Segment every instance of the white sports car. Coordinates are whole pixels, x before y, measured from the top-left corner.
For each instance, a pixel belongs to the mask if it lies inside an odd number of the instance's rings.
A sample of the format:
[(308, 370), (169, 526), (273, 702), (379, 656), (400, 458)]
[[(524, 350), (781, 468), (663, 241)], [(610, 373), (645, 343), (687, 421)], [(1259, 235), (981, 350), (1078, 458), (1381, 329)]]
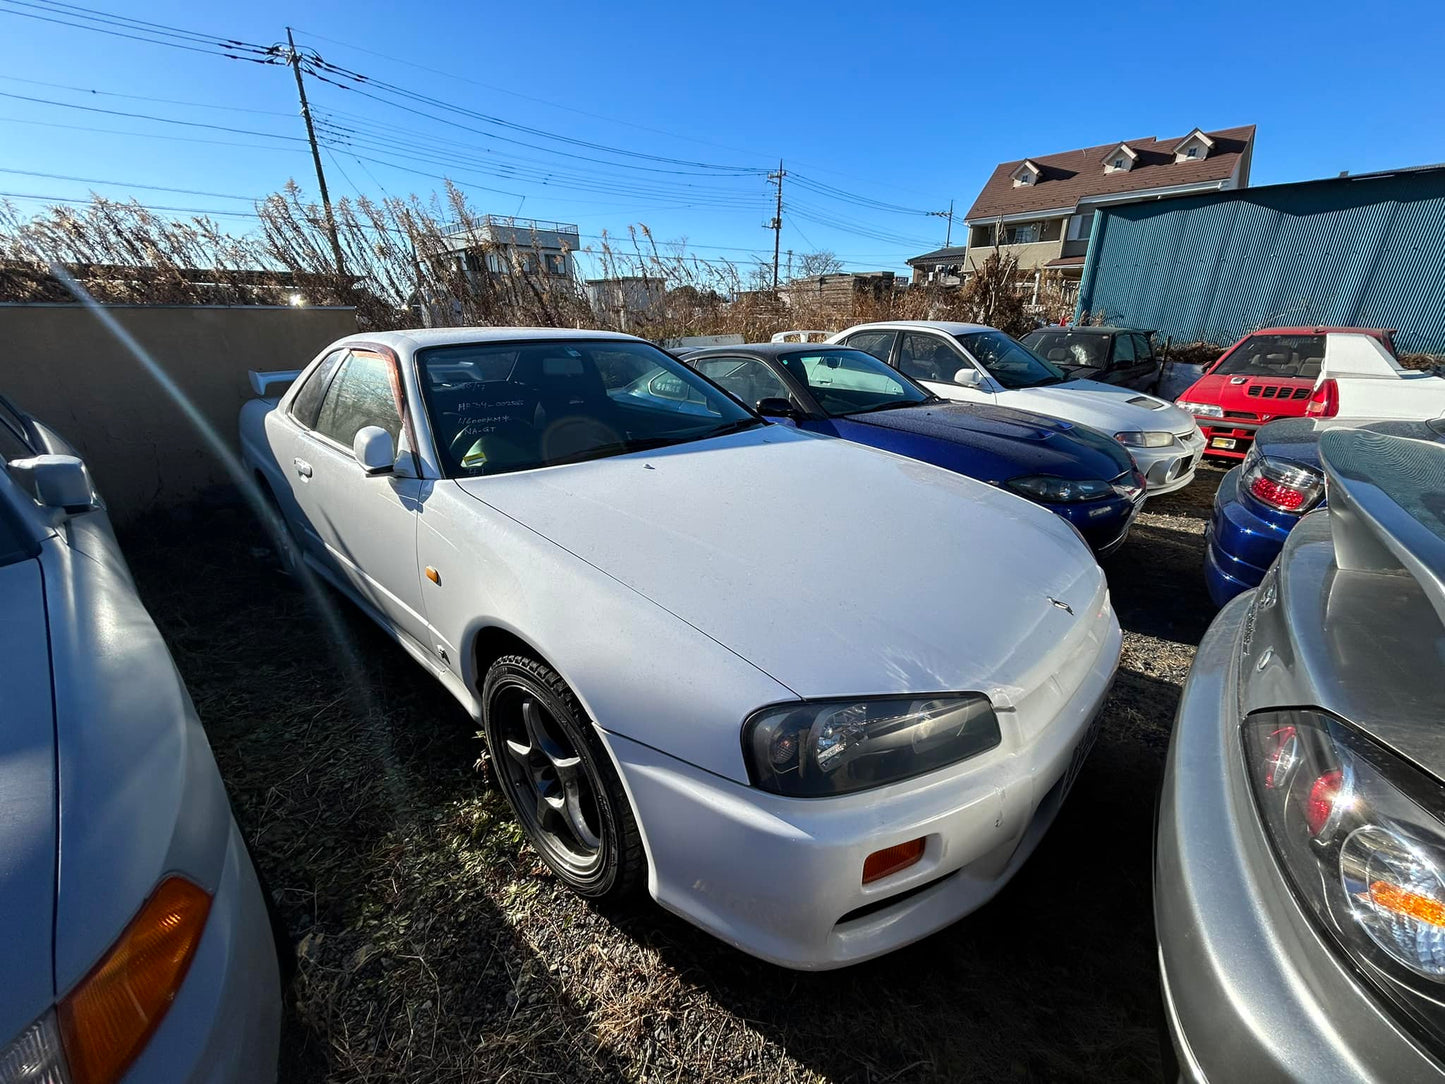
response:
[(987, 901), (1025, 860), (1054, 816), (1082, 760), (1119, 655), (1120, 635), (1102, 573), (1074, 530), (1044, 508), (948, 471), (765, 421), (705, 378), (641, 339), (594, 331), (464, 328), (353, 336), (326, 348), (279, 399), (248, 402), (239, 418), (243, 456), (293, 529), (294, 553), (375, 618), (479, 720), (500, 785), (535, 848), (563, 881), (587, 897), (619, 896), (644, 883), (657, 902), (746, 951), (793, 968), (830, 968), (878, 955), (937, 930)]
[(1130, 451), (1147, 480), (1149, 495), (1162, 495), (1182, 488), (1191, 482), (1204, 448), (1204, 437), (1191, 415), (1166, 400), (1124, 387), (1090, 380), (1070, 380), (1067, 374), (997, 329), (975, 324), (929, 321), (897, 321), (853, 326), (833, 336), (828, 342), (845, 344), (878, 357), (946, 399), (989, 402), (1089, 426), (1113, 436)]

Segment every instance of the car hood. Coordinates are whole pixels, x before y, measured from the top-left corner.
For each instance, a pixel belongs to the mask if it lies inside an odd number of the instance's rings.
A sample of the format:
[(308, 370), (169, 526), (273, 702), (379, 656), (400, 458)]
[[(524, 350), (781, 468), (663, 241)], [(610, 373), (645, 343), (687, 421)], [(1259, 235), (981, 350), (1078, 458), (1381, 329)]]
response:
[[(1113, 620), (1101, 571), (1073, 529), (1053, 514), (980, 482), (912, 460), (775, 425), (672, 448), (459, 483), (464, 490), (641, 594), (804, 697), (976, 689), (1004, 697), (1037, 687)], [(639, 650), (665, 650), (665, 645), (638, 645)], [(1049, 599), (1071, 606), (1077, 619)]]
[(1226, 411), (1245, 413), (1267, 421), (1272, 418), (1303, 416), (1315, 381), (1311, 378), (1275, 377), (1236, 375), (1209, 375), (1201, 378), (1180, 397), (1187, 401), (1218, 405)]
[(57, 855), (55, 736), (50, 680), (50, 657), (40, 563), (32, 558), (0, 567), (0, 657), (6, 661), (0, 669), (0, 840), (0, 914), (5, 920), (0, 948), (5, 962), (5, 981), (0, 984), (0, 1049), (50, 1005), (54, 997), (52, 949)]
[[(933, 403), (851, 415), (838, 421), (847, 425), (886, 430), (945, 443), (990, 460), (985, 466), (995, 467), (988, 477), (971, 468), (963, 471), (971, 476), (994, 482), (1027, 474), (1047, 474), (1074, 479), (1089, 478), (1111, 480), (1134, 466), (1127, 451), (1109, 436), (1075, 423), (1006, 407), (967, 403)], [(892, 450), (914, 454), (901, 446)], [(851, 436), (840, 425), (840, 435)]]
[(1091, 426), (1110, 435), (1125, 431), (1165, 431), (1180, 434), (1192, 431), (1195, 425), (1193, 417), (1167, 401), (1131, 389), (1089, 380), (1072, 380), (1051, 386), (1008, 390), (1000, 398), (1000, 402), (1012, 407), (1044, 414)]

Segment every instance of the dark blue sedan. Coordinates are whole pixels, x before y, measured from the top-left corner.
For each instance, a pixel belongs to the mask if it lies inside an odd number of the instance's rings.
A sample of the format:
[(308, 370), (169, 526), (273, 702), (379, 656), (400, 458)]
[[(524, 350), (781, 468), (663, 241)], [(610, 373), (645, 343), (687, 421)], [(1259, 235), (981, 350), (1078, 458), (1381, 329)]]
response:
[(873, 356), (846, 347), (798, 344), (761, 344), (711, 348), (687, 355), (685, 362), (761, 413), (785, 420), (806, 431), (846, 439), (927, 462), (1010, 490), (1052, 510), (1073, 524), (1098, 554), (1106, 554), (1121, 545), (1144, 500), (1145, 482), (1125, 449), (1109, 437), (1082, 426), (1008, 408), (942, 400)]
[(1445, 443), (1445, 418), (1428, 421), (1399, 421), (1340, 418), (1288, 418), (1272, 422), (1259, 429), (1245, 461), (1225, 474), (1217, 490), (1211, 520), (1206, 528), (1205, 579), (1211, 599), (1220, 607), (1244, 591), (1257, 586), (1282, 549), (1286, 537), (1305, 513), (1325, 505), (1325, 487), (1317, 447), (1320, 434), (1332, 428), (1364, 429), (1389, 435)]

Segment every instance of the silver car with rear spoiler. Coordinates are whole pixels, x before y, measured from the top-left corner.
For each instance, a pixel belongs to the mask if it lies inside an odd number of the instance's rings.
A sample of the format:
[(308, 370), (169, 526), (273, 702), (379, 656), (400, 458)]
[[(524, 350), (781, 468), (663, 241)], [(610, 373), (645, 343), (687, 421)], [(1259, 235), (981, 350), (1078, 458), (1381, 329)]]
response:
[(1427, 1080), (1445, 1076), (1445, 724), (1445, 446), (1343, 428), (1325, 433), (1319, 443), (1329, 505), (1301, 520), (1261, 584), (1224, 607), (1201, 644), (1177, 714), (1159, 808), (1155, 857), (1155, 918), (1170, 1044), (1165, 1052), (1167, 1074), (1189, 1080)]

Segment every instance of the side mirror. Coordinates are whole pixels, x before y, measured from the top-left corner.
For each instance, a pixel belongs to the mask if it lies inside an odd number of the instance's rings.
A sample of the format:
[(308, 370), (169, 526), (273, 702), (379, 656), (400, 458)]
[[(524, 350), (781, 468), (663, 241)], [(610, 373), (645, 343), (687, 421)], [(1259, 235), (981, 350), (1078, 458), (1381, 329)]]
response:
[(967, 387), (976, 387), (981, 385), (982, 381), (981, 374), (975, 369), (971, 367), (965, 367), (957, 370), (954, 375), (954, 382), (959, 385)]
[(780, 397), (766, 397), (758, 401), (755, 408), (758, 414), (765, 417), (792, 419), (798, 417), (798, 412), (788, 399)]
[(74, 456), (48, 454), (12, 461), (9, 466), (13, 477), (44, 507), (71, 512), (84, 512), (96, 507), (89, 478), (82, 460)]
[(396, 458), (396, 454), (392, 437), (388, 431), (378, 426), (365, 426), (356, 433), (353, 443), (353, 450), (355, 457), (368, 476), (387, 473), (393, 470)]

